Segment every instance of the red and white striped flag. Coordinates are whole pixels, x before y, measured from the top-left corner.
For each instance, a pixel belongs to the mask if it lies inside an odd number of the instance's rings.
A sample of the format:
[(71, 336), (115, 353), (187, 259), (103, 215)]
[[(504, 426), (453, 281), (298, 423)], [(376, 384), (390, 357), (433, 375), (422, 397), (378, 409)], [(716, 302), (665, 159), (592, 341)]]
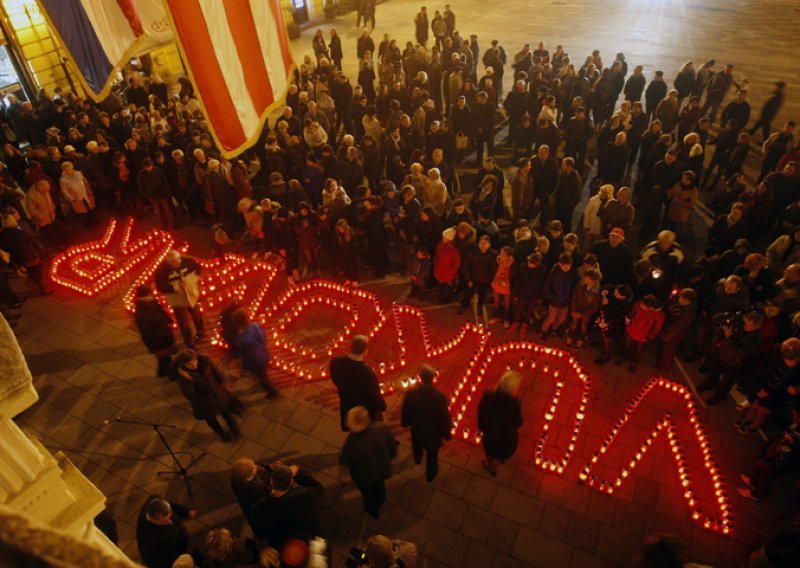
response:
[(282, 102), (294, 66), (279, 0), (165, 0), (171, 16), (175, 38), (208, 119), (211, 132), (226, 157), (232, 157), (253, 143), (260, 134), (263, 123), (270, 111)]

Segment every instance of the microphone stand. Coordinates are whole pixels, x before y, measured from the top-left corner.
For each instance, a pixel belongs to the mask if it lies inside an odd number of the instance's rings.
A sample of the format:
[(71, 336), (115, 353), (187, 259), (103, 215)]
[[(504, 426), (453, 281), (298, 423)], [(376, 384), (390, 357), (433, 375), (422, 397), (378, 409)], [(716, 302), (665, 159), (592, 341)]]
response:
[(153, 429), (171, 457), (173, 462), (173, 468), (169, 470), (158, 471), (156, 475), (169, 475), (173, 478), (178, 477), (182, 478), (190, 501), (193, 499), (193, 493), (189, 478), (189, 469), (191, 468), (207, 454), (204, 450), (196, 457), (189, 453), (191, 460), (185, 467), (172, 448), (162, 431), (163, 428), (169, 428), (173, 429), (177, 427), (169, 424), (147, 422), (119, 417), (108, 421), (110, 423), (115, 422), (149, 427)]

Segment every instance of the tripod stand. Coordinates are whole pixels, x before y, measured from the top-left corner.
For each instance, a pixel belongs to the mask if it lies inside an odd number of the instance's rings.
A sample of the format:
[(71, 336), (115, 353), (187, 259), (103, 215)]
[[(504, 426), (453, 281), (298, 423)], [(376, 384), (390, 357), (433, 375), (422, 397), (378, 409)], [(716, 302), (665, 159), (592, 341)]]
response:
[(106, 424), (115, 422), (149, 427), (153, 429), (171, 457), (173, 462), (173, 469), (162, 471), (158, 471), (156, 475), (168, 475), (173, 477), (181, 477), (186, 487), (188, 498), (192, 500), (193, 494), (189, 478), (189, 470), (201, 459), (206, 455), (206, 451), (201, 453), (196, 457), (189, 453), (191, 460), (188, 464), (184, 466), (172, 448), (162, 431), (163, 428), (177, 428), (173, 425), (158, 423), (151, 423), (118, 417), (113, 419), (105, 421)]

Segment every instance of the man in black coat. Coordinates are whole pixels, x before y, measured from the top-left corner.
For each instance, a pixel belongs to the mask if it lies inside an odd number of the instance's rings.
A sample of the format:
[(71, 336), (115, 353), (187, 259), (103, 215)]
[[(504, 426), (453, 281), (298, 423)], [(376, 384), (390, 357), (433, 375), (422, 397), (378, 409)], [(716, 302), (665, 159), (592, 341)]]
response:
[(617, 187), (625, 174), (629, 153), (629, 149), (627, 145), (627, 136), (625, 132), (618, 132), (614, 142), (608, 142), (598, 155), (598, 178), (604, 183), (608, 183)]
[(633, 263), (633, 255), (624, 240), (625, 235), (623, 228), (615, 227), (610, 231), (608, 239), (601, 240), (593, 247), (592, 252), (597, 256), (600, 269), (603, 275), (603, 285), (629, 284), (631, 279), (631, 271)]
[(420, 465), (423, 452), (427, 454), (426, 465), (426, 479), (430, 482), (435, 478), (439, 470), (438, 461), (438, 451), (443, 442), (451, 438), (451, 431), (452, 421), (449, 410), (447, 397), (433, 385), (434, 379), (438, 373), (432, 366), (425, 364), (420, 369), (419, 373), (420, 385), (406, 393), (402, 408), (402, 427), (411, 427), (412, 451), (415, 463)]
[(534, 252), (527, 256), (527, 262), (521, 265), (512, 273), (511, 286), (512, 296), (517, 299), (514, 321), (510, 329), (512, 333), (520, 328), (520, 340), (524, 339), (528, 331), (530, 319), (533, 314), (535, 307), (541, 302), (543, 284), (549, 270), (543, 261), (543, 255), (538, 252)]
[(232, 469), (231, 488), (247, 521), (252, 525), (251, 514), (252, 507), (271, 492), (271, 481), (272, 465), (261, 461), (257, 462), (248, 457), (242, 457), (235, 461)]
[(477, 94), (477, 102), (472, 109), (471, 113), (473, 118), (476, 132), (476, 155), (478, 164), (483, 163), (484, 148), (484, 144), (486, 144), (489, 157), (494, 155), (495, 126), (496, 118), (496, 110), (495, 105), (489, 103), (487, 95), (483, 90)]
[(628, 100), (632, 102), (637, 102), (641, 101), (642, 94), (644, 90), (646, 81), (642, 72), (644, 68), (640, 65), (637, 65), (634, 69), (633, 73), (627, 80), (624, 87), (625, 100)]
[(364, 510), (375, 519), (379, 519), (380, 509), (386, 498), (385, 481), (392, 476), (391, 459), (397, 455), (397, 442), (384, 424), (379, 422), (371, 422), (368, 410), (362, 406), (351, 408), (347, 415), (347, 426), (350, 431), (342, 449), (341, 463), (348, 468), (351, 478), (362, 494)]
[(343, 431), (347, 431), (346, 422), (347, 414), (350, 409), (359, 406), (365, 407), (373, 420), (379, 420), (386, 409), (386, 404), (381, 394), (377, 377), (371, 367), (364, 362), (368, 347), (368, 338), (362, 335), (358, 335), (352, 338), (350, 355), (335, 357), (330, 362), (330, 373), (331, 379), (338, 391), (340, 402), (341, 426)]
[(666, 83), (663, 78), (663, 71), (656, 71), (654, 78), (647, 87), (645, 91), (646, 112), (648, 123), (649, 123), (654, 115), (659, 103), (666, 97), (668, 88)]
[(171, 568), (174, 562), (180, 555), (188, 553), (190, 548), (190, 541), (182, 521), (196, 517), (196, 511), (168, 501), (160, 497), (154, 495), (149, 497), (140, 511), (137, 522), (136, 536), (138, 549), (144, 565), (150, 568)]
[(572, 233), (572, 219), (574, 210), (580, 201), (583, 185), (582, 177), (575, 167), (575, 162), (572, 157), (567, 157), (562, 160), (561, 171), (556, 189), (555, 200), (555, 219), (559, 220), (565, 233)]
[(175, 337), (172, 328), (172, 318), (154, 297), (152, 289), (144, 284), (136, 289), (136, 309), (134, 319), (136, 325), (149, 352), (157, 358), (157, 377), (163, 377), (167, 375), (171, 361), (171, 356), (177, 352)]
[(575, 109), (575, 116), (569, 119), (565, 128), (565, 156), (570, 157), (574, 159), (578, 173), (582, 175), (585, 168), (587, 145), (594, 133), (594, 129), (591, 122), (586, 116), (585, 108), (580, 106)]
[(324, 489), (321, 483), (308, 473), (299, 469), (296, 465), (288, 466), (281, 464), (272, 469), (270, 486), (265, 496), (253, 504), (251, 511), (251, 528), (258, 537), (267, 539), (271, 547), (280, 548), (290, 537), (299, 532), (311, 537), (318, 533), (314, 512), (324, 493)]

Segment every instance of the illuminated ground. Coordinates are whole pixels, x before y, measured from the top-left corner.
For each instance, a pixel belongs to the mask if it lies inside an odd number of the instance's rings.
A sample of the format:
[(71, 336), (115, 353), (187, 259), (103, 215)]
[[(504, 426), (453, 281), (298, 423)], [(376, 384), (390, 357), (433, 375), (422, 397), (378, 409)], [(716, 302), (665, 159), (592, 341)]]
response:
[[(136, 337), (120, 300), (128, 285), (120, 285), (92, 300), (61, 290), (47, 299), (30, 299), (17, 331), (43, 400), (20, 417), (21, 423), (39, 435), (49, 448), (63, 450), (109, 497), (109, 509), (118, 521), (122, 547), (135, 559), (134, 521), (146, 493), (164, 493), (177, 500), (186, 500), (182, 484), (155, 478), (167, 459), (150, 429), (120, 424), (101, 426), (103, 420), (123, 415), (177, 426), (167, 434), (181, 451), (207, 453), (192, 478), (198, 488), (196, 505), (201, 517), (191, 528), (199, 534), (221, 524), (239, 531), (243, 522), (229, 488), (228, 464), (238, 456), (278, 458), (297, 462), (313, 470), (327, 487), (320, 518), (334, 551), (340, 555), (375, 532), (415, 541), (431, 566), (483, 566), (492, 565), (587, 566), (629, 563), (644, 535), (661, 530), (675, 534), (688, 544), (693, 559), (732, 567), (770, 531), (776, 518), (786, 513), (792, 490), (790, 480), (777, 484), (773, 496), (759, 504), (743, 501), (735, 493), (738, 474), (760, 445), (757, 439), (743, 437), (733, 430), (734, 411), (730, 407), (699, 411), (729, 490), (734, 525), (732, 538), (719, 537), (692, 522), (664, 436), (660, 436), (613, 497), (577, 483), (579, 476), (626, 407), (652, 376), (648, 358), (635, 375), (611, 364), (600, 371), (591, 362), (597, 354), (589, 346), (576, 355), (591, 382), (585, 414), (579, 410), (583, 384), (564, 359), (523, 349), (501, 355), (489, 366), (483, 383), (477, 384), (475, 399), (466, 405), (457, 435), (475, 436), (474, 405), (483, 387), (508, 366), (522, 368), (524, 420), (518, 454), (492, 479), (480, 468), (481, 448), (462, 440), (449, 443), (443, 451), (441, 473), (431, 486), (410, 457), (407, 433), (399, 433), (403, 443), (380, 522), (363, 516), (358, 493), (337, 465), (341, 443), (336, 394), (328, 382), (307, 382), (282, 373), (273, 374), (286, 397), (270, 403), (247, 375), (237, 380), (234, 389), (248, 404), (241, 441), (223, 445), (204, 423), (196, 423), (174, 384), (153, 377), (153, 362)], [(646, 399), (591, 474), (612, 482), (642, 445), (666, 410), (672, 411), (698, 502), (704, 513), (715, 517), (710, 478), (702, 474), (700, 452), (686, 444), (690, 431), (684, 406), (660, 393)], [(407, 372), (386, 370), (385, 389), (402, 389), (402, 380), (426, 357), (417, 317), (400, 316), (407, 349), (402, 355), (391, 316), (375, 336), (371, 358), (376, 366), (405, 358)], [(367, 283), (361, 290), (372, 292), (385, 310), (397, 299), (422, 309), (432, 346), (449, 344), (467, 320), (455, 316), (455, 308), (403, 300), (407, 287), (396, 279), (389, 283)], [(286, 324), (286, 339), (310, 350), (321, 347), (340, 332), (346, 320), (338, 310), (312, 303)], [(440, 388), (452, 394), (480, 346), (479, 335), (468, 331), (462, 345), (432, 360), (441, 370)], [(352, 304), (359, 312), (358, 331), (367, 332), (378, 319), (372, 300), (328, 292), (325, 296)], [(562, 475), (538, 470), (533, 462), (546, 418), (551, 424), (542, 457), (560, 466), (567, 450), (574, 451)], [(402, 394), (388, 395), (388, 423), (397, 426)], [(513, 339), (499, 325), (493, 327), (487, 350)], [(549, 408), (558, 380), (564, 382), (556, 412)], [(577, 415), (586, 416), (579, 436), (571, 442)], [(201, 242), (197, 228), (181, 233), (192, 242)], [(299, 356), (276, 350), (288, 362), (300, 362)], [(559, 339), (548, 346), (564, 348)], [(208, 344), (205, 351), (221, 355)]]

